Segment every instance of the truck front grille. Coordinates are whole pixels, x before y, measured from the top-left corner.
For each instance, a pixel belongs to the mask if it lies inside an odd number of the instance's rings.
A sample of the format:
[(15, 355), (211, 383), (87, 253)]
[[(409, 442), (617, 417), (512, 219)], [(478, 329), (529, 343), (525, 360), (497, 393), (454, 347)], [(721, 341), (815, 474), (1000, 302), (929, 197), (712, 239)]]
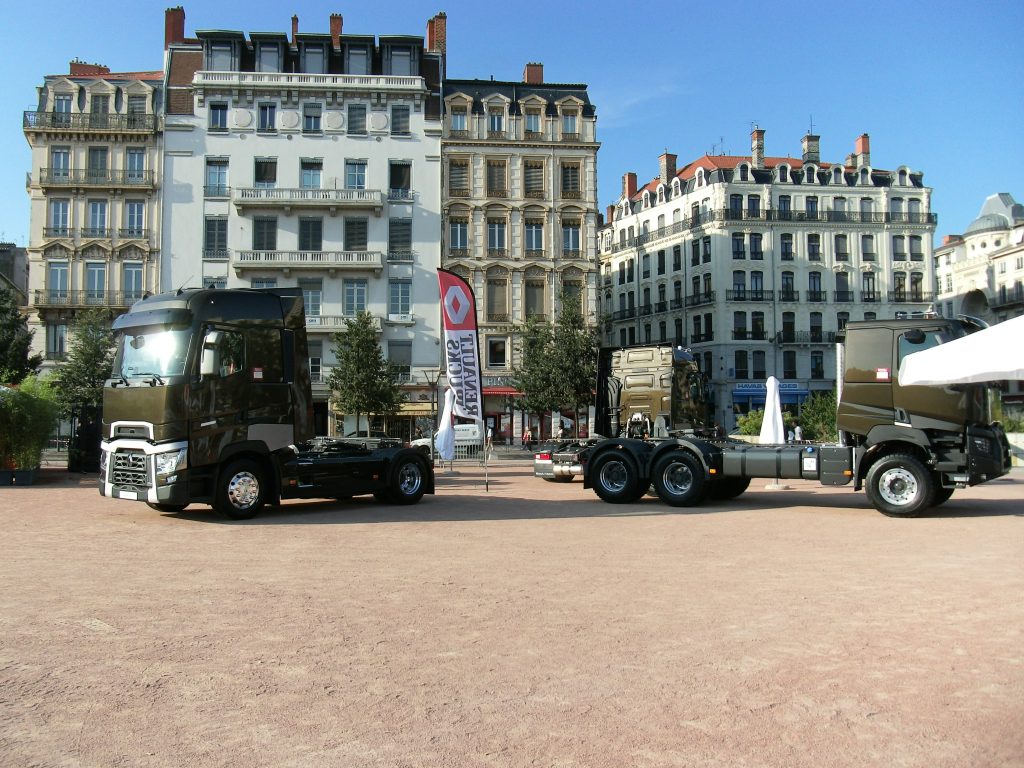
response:
[(113, 454), (113, 466), (112, 479), (113, 485), (122, 487), (143, 488), (149, 487), (147, 461), (145, 453), (138, 451), (119, 451)]

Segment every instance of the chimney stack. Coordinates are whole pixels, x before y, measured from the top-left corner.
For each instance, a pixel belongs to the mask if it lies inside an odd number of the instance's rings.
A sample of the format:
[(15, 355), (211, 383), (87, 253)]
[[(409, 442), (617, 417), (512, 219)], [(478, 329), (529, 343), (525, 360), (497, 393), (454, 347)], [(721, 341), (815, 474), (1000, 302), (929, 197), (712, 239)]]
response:
[(625, 198), (630, 199), (636, 194), (637, 188), (637, 176), (635, 172), (626, 172), (622, 178), (622, 194)]
[(614, 205), (610, 204), (606, 206), (606, 221), (609, 223), (613, 222), (615, 218), (615, 211), (616, 209)]
[(861, 168), (870, 166), (870, 142), (868, 133), (864, 133), (855, 141), (856, 168)]
[(164, 49), (167, 50), (171, 44), (184, 42), (185, 18), (185, 12), (182, 6), (165, 9), (165, 42)]
[(523, 74), (523, 82), (532, 85), (538, 85), (544, 83), (543, 64), (531, 62), (526, 64)]
[(296, 37), (298, 33), (299, 25), (299, 17), (296, 15), (292, 15), (292, 25), (291, 44), (294, 45), (296, 44)]
[(334, 50), (340, 50), (340, 36), (342, 35), (343, 25), (343, 18), (341, 14), (337, 13), (333, 13), (330, 17), (330, 31), (332, 42), (332, 46)]
[(804, 163), (820, 164), (820, 152), (819, 145), (820, 137), (812, 134), (806, 134), (802, 140), (802, 158)]
[(442, 11), (437, 14), (428, 20), (427, 33), (427, 50), (434, 53), (446, 54), (446, 13)]
[(72, 76), (88, 76), (109, 74), (109, 67), (99, 64), (92, 64), (80, 61), (76, 59), (69, 63), (69, 74)]
[(676, 174), (676, 169), (677, 155), (666, 152), (659, 157), (660, 178), (663, 183), (668, 184)]
[(764, 167), (764, 139), (765, 131), (762, 129), (754, 129), (751, 134), (751, 161), (754, 168), (760, 169)]

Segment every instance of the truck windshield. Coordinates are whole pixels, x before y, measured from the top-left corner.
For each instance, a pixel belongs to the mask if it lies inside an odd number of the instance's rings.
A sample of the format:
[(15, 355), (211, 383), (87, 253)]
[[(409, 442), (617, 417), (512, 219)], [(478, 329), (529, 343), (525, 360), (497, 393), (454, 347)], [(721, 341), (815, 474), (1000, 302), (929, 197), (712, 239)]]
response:
[(190, 328), (175, 329), (157, 326), (149, 326), (142, 328), (128, 328), (123, 330), (119, 336), (114, 367), (125, 378), (150, 375), (166, 376), (184, 374), (189, 340), (191, 336)]

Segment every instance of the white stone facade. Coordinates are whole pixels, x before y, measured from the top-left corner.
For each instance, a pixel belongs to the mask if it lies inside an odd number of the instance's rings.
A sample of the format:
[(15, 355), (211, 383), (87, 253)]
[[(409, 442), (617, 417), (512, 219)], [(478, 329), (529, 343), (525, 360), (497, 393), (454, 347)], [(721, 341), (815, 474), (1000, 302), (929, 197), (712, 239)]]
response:
[(764, 157), (764, 131), (754, 131), (751, 156), (703, 156), (677, 171), (674, 155), (662, 155), (660, 175), (639, 189), (634, 174), (625, 174), (622, 195), (611, 208), (600, 240), (602, 341), (607, 346), (667, 342), (689, 346), (710, 380), (715, 407), (709, 417), (731, 429), (738, 414), (763, 406), (765, 377), (774, 375), (782, 382), (783, 404), (795, 410), (811, 392), (835, 387), (835, 335), (845, 322), (926, 310), (934, 302), (932, 252), (935, 218), (930, 211), (931, 190), (923, 185), (921, 174), (903, 166), (889, 172), (871, 168), (868, 136), (858, 138), (857, 151), (841, 163), (820, 162), (817, 136), (805, 136), (802, 157)]

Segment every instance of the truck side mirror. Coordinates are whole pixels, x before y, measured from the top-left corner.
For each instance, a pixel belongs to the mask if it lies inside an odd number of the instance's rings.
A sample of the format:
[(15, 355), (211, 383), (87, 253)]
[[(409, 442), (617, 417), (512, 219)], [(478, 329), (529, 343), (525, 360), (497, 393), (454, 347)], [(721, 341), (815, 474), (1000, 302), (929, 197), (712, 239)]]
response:
[(924, 332), (918, 328), (914, 328), (904, 332), (904, 337), (909, 344), (919, 345), (924, 343), (926, 339)]
[(210, 331), (205, 334), (203, 340), (200, 364), (200, 376), (211, 376), (216, 374), (218, 370), (218, 360), (217, 347), (222, 335), (220, 331)]

